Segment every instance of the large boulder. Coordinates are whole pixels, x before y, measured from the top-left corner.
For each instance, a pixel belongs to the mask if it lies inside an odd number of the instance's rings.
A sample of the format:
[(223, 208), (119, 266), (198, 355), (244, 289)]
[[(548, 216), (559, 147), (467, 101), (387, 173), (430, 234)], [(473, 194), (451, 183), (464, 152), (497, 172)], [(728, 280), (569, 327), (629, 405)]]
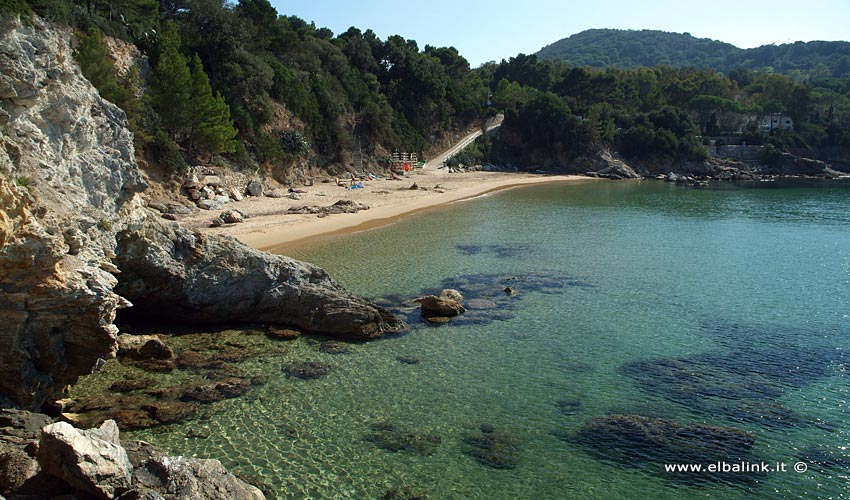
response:
[(116, 291), (133, 302), (134, 306), (129, 312), (162, 319), (200, 324), (218, 324), (228, 322), (244, 322), (286, 325), (313, 332), (351, 338), (373, 338), (404, 327), (403, 323), (387, 311), (349, 293), (321, 268), (285, 257), (261, 252), (227, 236), (207, 236), (189, 231), (175, 224), (151, 218), (138, 229), (121, 233), (118, 238), (118, 265), (121, 271)]
[(445, 323), (446, 318), (451, 318), (459, 315), (465, 312), (463, 305), (463, 296), (457, 290), (451, 289), (446, 289), (441, 292), (440, 296), (428, 295), (419, 298), (415, 301), (420, 303), (421, 315), (427, 320), (439, 324)]
[(60, 422), (46, 426), (43, 430), (38, 453), (39, 464), (45, 472), (62, 479), (74, 488), (104, 499), (113, 498), (130, 489), (132, 481), (132, 466), (126, 451), (120, 444), (118, 427), (114, 421), (108, 419), (100, 428), (81, 431), (64, 422)]

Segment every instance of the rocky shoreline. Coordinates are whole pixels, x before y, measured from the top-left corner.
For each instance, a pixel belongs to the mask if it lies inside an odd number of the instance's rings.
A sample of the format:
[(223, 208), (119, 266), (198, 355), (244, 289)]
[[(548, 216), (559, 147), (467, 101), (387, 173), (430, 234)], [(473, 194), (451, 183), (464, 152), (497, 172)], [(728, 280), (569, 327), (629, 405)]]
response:
[[(125, 112), (101, 98), (72, 60), (71, 30), (54, 27), (37, 18), (25, 23), (11, 16), (0, 19), (0, 287), (0, 407), (35, 411), (56, 406), (66, 387), (117, 355), (119, 330), (115, 323), (118, 310), (132, 308), (139, 315), (192, 324), (263, 323), (341, 337), (367, 339), (404, 328), (404, 323), (382, 308), (349, 293), (322, 269), (284, 257), (261, 253), (233, 239), (190, 232), (147, 208), (143, 194), (150, 186), (136, 162)], [(45, 499), (73, 493), (78, 498), (160, 499), (165, 498), (264, 498), (258, 490), (234, 479), (218, 462), (170, 457), (146, 447), (136, 454), (119, 442), (116, 423), (106, 423), (98, 430), (80, 431), (65, 423), (48, 423), (44, 417), (4, 410), (17, 447), (2, 449), (10, 459), (1, 461), (7, 474), (22, 474), (8, 491)], [(233, 388), (220, 382), (214, 387), (197, 387), (184, 393), (186, 406), (208, 400), (209, 392), (229, 393)], [(103, 460), (116, 469), (108, 474), (88, 467)], [(148, 415), (166, 414), (175, 408), (150, 407)]]
[(80, 430), (64, 422), (54, 422), (45, 415), (25, 411), (0, 409), (0, 492), (13, 495), (8, 499), (23, 498), (30, 500), (49, 498), (144, 500), (194, 499), (201, 500), (264, 500), (265, 496), (260, 490), (230, 473), (216, 460), (170, 456), (150, 444), (140, 441), (121, 442), (116, 422), (109, 419), (97, 428)]

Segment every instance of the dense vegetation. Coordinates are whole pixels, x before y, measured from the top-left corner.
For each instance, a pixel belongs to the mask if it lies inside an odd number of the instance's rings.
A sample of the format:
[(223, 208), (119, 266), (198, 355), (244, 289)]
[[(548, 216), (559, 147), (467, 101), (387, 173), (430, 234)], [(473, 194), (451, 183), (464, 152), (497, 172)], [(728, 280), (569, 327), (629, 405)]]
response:
[(800, 80), (809, 77), (817, 79), (828, 77), (841, 78), (850, 75), (850, 42), (800, 42), (778, 45), (767, 45), (752, 49), (740, 49), (730, 44), (708, 39), (696, 38), (687, 33), (682, 34), (648, 30), (628, 30), (594, 29), (584, 31), (554, 43), (540, 50), (537, 54), (541, 60), (554, 59), (561, 60), (575, 66), (588, 66), (602, 69), (612, 66), (622, 69), (667, 65), (678, 67), (710, 68), (723, 72), (741, 68), (765, 72), (777, 72), (791, 75)]
[[(362, 150), (365, 156), (396, 148), (420, 153), (442, 132), (468, 126), (483, 116), (488, 91), (455, 48), (419, 47), (416, 42), (396, 36), (381, 41), (373, 32), (352, 28), (338, 36), (295, 17), (280, 16), (267, 0), (241, 0), (237, 3), (215, 0), (0, 0), (0, 10), (31, 16), (33, 12), (54, 21), (76, 27), (78, 41), (77, 58), (86, 74), (105, 96), (127, 111), (137, 138), (137, 147), (156, 162), (178, 169), (184, 166), (183, 157), (206, 158), (223, 154), (234, 164), (248, 166), (259, 164), (294, 165), (297, 159), (317, 165), (351, 165), (353, 151)], [(132, 42), (147, 55), (153, 70), (141, 81), (138, 71), (116, 78), (100, 33)], [(145, 89), (141, 98), (126, 89)]]
[[(227, 159), (234, 165), (254, 168), (259, 164), (288, 175), (296, 164), (336, 169), (354, 164), (356, 150), (374, 159), (385, 158), (391, 149), (423, 152), (441, 133), (469, 126), (501, 111), (506, 118), (495, 141), (485, 138), (454, 162), (495, 161), (537, 166), (562, 166), (601, 147), (614, 148), (630, 158), (669, 161), (701, 160), (707, 153), (702, 137), (738, 135), (749, 144), (767, 144), (770, 153), (788, 151), (804, 156), (848, 162), (850, 147), (850, 75), (840, 76), (842, 59), (836, 57), (824, 71), (810, 71), (805, 78), (743, 68), (729, 69), (725, 74), (705, 67), (715, 50), (725, 50), (724, 62), (731, 61), (736, 48), (701, 39), (694, 49), (680, 48), (676, 59), (661, 59), (647, 43), (634, 48), (634, 54), (659, 62), (687, 62), (687, 66), (659, 65), (650, 68), (598, 69), (522, 55), (472, 70), (454, 48), (418, 47), (417, 43), (395, 35), (381, 41), (372, 31), (352, 28), (338, 35), (292, 16), (280, 16), (267, 0), (105, 0), (0, 0), (0, 11), (39, 15), (74, 26), (77, 31), (76, 57), (85, 74), (106, 97), (127, 111), (140, 151), (157, 164), (180, 170), (188, 159), (208, 161)], [(101, 33), (131, 41), (147, 56), (152, 68), (117, 76)], [(794, 118), (794, 130), (760, 131), (757, 119), (775, 113)], [(752, 60), (768, 61), (753, 51)]]

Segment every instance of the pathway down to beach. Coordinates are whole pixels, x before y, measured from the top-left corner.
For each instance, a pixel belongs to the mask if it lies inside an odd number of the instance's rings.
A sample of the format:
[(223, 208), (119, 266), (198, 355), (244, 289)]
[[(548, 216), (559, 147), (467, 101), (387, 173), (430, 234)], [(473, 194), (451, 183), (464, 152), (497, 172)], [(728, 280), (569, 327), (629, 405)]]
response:
[[(442, 166), (448, 159), (457, 154), (474, 142), (483, 133), (480, 128), (464, 137), (448, 149), (428, 160), (423, 167), (424, 170), (435, 170)], [(485, 128), (488, 133), (496, 129), (501, 126), (505, 116), (500, 114), (486, 121)]]

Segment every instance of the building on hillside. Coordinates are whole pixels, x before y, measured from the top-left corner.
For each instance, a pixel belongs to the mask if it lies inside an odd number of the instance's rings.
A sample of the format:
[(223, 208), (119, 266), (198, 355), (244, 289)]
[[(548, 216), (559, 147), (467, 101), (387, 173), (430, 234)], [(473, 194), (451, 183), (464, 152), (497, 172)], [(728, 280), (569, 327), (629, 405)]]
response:
[(768, 132), (779, 129), (785, 129), (789, 130), (794, 128), (793, 121), (790, 116), (780, 113), (773, 113), (771, 114), (762, 116), (759, 122), (759, 127), (761, 131)]

